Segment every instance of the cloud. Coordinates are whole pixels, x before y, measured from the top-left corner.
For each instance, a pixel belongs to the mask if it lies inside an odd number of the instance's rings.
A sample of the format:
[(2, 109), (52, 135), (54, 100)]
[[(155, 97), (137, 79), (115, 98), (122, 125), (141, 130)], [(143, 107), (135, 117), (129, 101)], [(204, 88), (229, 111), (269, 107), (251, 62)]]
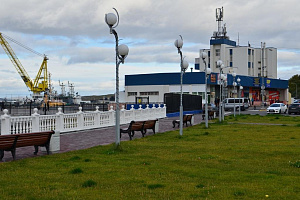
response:
[[(300, 21), (296, 0), (279, 1), (241, 0), (213, 0), (208, 2), (203, 0), (166, 0), (162, 1), (154, 0), (109, 0), (79, 0), (75, 1), (67, 0), (63, 1), (59, 0), (43, 1), (33, 0), (29, 1), (17, 0), (11, 0), (1, 4), (0, 11), (0, 31), (40, 53), (45, 54), (49, 57), (48, 68), (51, 73), (55, 87), (59, 90), (58, 80), (74, 82), (76, 90), (82, 94), (113, 93), (115, 82), (115, 40), (104, 20), (105, 13), (114, 12), (113, 7), (117, 8), (120, 16), (120, 22), (116, 30), (120, 39), (119, 43), (129, 45), (129, 54), (124, 63), (120, 67), (120, 78), (123, 82), (125, 74), (171, 72), (178, 71), (179, 65), (179, 55), (173, 43), (181, 34), (184, 40), (183, 53), (192, 68), (194, 62), (194, 58), (199, 56), (199, 48), (209, 48), (209, 41), (213, 32), (217, 30), (217, 23), (215, 17), (215, 9), (224, 6), (224, 22), (227, 26), (228, 35), (234, 40), (239, 41), (240, 45), (245, 46), (249, 43), (255, 47), (260, 47), (260, 42), (266, 42), (267, 46), (278, 47), (278, 77), (283, 76), (287, 79), (296, 73), (300, 74), (298, 61), (300, 44), (294, 41), (300, 40)], [(27, 93), (27, 89), (5, 53), (0, 48), (0, 65), (1, 77), (0, 87), (14, 92)], [(35, 77), (43, 58), (32, 54), (23, 48), (10, 43), (13, 49), (31, 78)], [(12, 80), (17, 81), (15, 85)]]

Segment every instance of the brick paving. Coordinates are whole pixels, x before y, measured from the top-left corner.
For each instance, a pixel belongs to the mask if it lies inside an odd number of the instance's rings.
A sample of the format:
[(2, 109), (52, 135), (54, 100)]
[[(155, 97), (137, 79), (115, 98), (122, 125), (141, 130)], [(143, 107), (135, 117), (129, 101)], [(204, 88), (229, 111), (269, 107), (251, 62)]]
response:
[[(115, 142), (115, 126), (97, 129), (80, 131), (65, 133), (61, 134), (60, 141), (60, 151), (52, 153), (62, 153), (75, 150), (86, 149), (94, 146), (111, 144)], [(46, 155), (46, 152), (40, 150), (37, 155), (33, 155), (34, 147), (22, 147), (16, 149), (16, 160), (32, 157), (38, 157), (36, 156)], [(175, 119), (179, 119), (179, 117), (173, 117), (169, 118), (159, 119), (159, 131), (160, 133), (173, 130), (177, 130), (180, 129), (176, 126), (174, 129), (172, 122)], [(4, 162), (12, 161), (12, 157), (10, 152), (5, 152), (4, 157), (2, 160)], [(194, 125), (202, 122), (202, 114), (194, 115)], [(130, 140), (128, 134), (122, 134), (121, 142)], [(143, 137), (140, 132), (136, 132), (133, 138), (134, 139)], [(148, 130), (146, 136), (153, 135), (152, 130)], [(129, 125), (121, 125), (121, 128), (125, 128)]]

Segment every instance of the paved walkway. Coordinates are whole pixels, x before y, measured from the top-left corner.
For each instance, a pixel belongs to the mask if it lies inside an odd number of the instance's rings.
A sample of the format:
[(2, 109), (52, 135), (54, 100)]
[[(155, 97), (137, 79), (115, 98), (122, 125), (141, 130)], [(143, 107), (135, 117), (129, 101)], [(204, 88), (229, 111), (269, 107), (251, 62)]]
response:
[[(86, 149), (94, 146), (110, 144), (115, 142), (115, 127), (108, 127), (106, 128), (88, 130), (61, 134), (60, 140), (61, 144), (61, 150), (54, 153), (61, 153), (76, 150), (82, 149)], [(34, 147), (24, 147), (16, 149), (16, 160), (22, 159), (30, 157), (34, 157), (42, 155), (46, 155), (46, 151), (39, 151), (37, 155), (33, 155)], [(172, 121), (175, 119), (179, 119), (179, 117), (168, 118), (160, 119), (159, 124), (159, 131), (160, 133), (173, 130), (178, 130), (178, 127), (173, 128)], [(194, 125), (202, 122), (202, 114), (197, 114), (199, 115), (194, 115)], [(10, 152), (6, 152), (2, 161), (5, 162), (12, 161), (12, 157)], [(125, 141), (129, 140), (128, 134), (122, 134), (121, 141)], [(139, 138), (142, 136), (140, 132), (136, 132), (133, 139)], [(146, 135), (153, 135), (151, 129)], [(121, 128), (125, 128), (129, 125), (121, 125)]]

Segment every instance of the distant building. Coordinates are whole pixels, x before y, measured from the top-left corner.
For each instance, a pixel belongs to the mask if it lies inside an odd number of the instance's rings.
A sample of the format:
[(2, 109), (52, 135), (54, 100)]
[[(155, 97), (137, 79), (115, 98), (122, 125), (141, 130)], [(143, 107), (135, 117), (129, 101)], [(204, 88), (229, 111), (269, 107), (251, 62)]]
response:
[[(230, 40), (227, 35), (226, 26), (222, 26), (223, 16), (223, 8), (216, 9), (216, 16), (218, 24), (218, 31), (214, 32), (210, 40), (210, 49), (201, 49), (200, 53), (204, 51), (209, 55), (206, 59), (207, 67), (211, 69), (212, 73), (208, 78), (208, 102), (213, 103), (220, 95), (220, 70), (217, 65), (217, 60), (222, 60), (224, 65), (223, 72), (226, 77), (225, 97), (238, 97), (239, 91), (242, 97), (246, 97), (254, 101), (260, 106), (263, 100), (270, 104), (277, 101), (288, 103), (288, 81), (277, 79), (277, 49), (273, 47), (265, 47), (265, 43), (262, 43), (260, 48), (255, 48), (248, 44), (248, 46), (240, 46), (234, 41)], [(177, 73), (163, 73), (151, 74), (125, 75), (125, 101), (132, 103), (143, 103), (149, 100), (149, 103), (164, 102), (164, 93), (180, 93), (180, 72)], [(188, 94), (201, 95), (203, 103), (205, 100), (205, 75), (204, 71), (205, 67), (204, 63), (200, 57), (195, 59), (195, 72), (185, 72), (183, 79), (183, 93)], [(239, 86), (244, 86), (241, 91), (237, 87), (233, 87), (233, 82), (239, 78), (241, 80)], [(236, 73), (235, 79), (231, 74)]]

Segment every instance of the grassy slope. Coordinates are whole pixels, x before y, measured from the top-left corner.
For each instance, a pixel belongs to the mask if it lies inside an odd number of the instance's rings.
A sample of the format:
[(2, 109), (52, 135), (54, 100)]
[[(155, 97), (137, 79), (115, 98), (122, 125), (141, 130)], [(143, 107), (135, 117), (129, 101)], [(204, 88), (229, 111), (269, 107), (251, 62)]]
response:
[[(121, 149), (114, 150), (113, 146), (100, 146), (89, 149), (35, 158), (31, 158), (7, 163), (0, 163), (1, 176), (0, 181), (0, 199), (206, 199), (264, 199), (266, 194), (271, 199), (297, 199), (300, 193), (300, 185), (299, 181), (300, 169), (292, 165), (289, 161), (294, 163), (300, 160), (299, 135), (299, 126), (272, 126), (229, 124), (211, 124), (209, 129), (205, 129), (203, 124), (184, 129), (184, 135), (180, 138), (178, 131), (168, 132), (145, 138), (121, 143)], [(251, 116), (246, 116), (251, 122)]]

